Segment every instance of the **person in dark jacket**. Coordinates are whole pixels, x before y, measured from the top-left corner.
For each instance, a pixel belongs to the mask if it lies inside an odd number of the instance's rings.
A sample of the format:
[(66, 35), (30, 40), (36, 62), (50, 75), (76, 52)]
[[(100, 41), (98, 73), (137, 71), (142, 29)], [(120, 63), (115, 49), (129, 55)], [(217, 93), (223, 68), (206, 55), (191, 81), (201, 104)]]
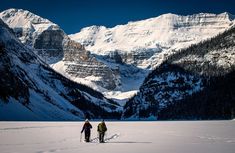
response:
[(86, 119), (81, 132), (82, 134), (84, 130), (85, 134), (85, 140), (86, 142), (90, 142), (90, 134), (92, 126), (89, 122), (89, 121), (90, 120)]
[(105, 133), (107, 130), (106, 124), (105, 123), (103, 119), (102, 122), (98, 124), (97, 130), (99, 134), (99, 141), (100, 143), (104, 143), (104, 139)]

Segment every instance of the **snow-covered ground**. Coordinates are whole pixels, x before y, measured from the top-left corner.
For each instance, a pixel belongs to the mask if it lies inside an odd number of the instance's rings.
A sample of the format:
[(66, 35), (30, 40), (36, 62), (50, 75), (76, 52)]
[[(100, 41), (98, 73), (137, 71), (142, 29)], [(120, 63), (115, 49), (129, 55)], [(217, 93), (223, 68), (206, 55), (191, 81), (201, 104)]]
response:
[(83, 122), (0, 122), (0, 147), (1, 153), (50, 153), (54, 152), (63, 153), (139, 153), (147, 152), (145, 153), (234, 153), (235, 149), (235, 121), (171, 121), (167, 122), (107, 122), (108, 132), (106, 136), (106, 143), (102, 144), (97, 143), (97, 138), (96, 128), (99, 122), (91, 122), (93, 128), (91, 137), (92, 141), (91, 143), (80, 142), (80, 132)]

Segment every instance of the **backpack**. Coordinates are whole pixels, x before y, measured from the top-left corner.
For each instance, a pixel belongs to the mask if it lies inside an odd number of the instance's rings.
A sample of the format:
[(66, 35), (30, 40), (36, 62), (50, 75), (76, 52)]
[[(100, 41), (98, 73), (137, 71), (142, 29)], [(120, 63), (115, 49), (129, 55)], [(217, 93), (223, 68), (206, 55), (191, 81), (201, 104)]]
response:
[(106, 132), (107, 131), (107, 127), (106, 127), (105, 123), (100, 123), (98, 126), (98, 127), (97, 131), (100, 132)]

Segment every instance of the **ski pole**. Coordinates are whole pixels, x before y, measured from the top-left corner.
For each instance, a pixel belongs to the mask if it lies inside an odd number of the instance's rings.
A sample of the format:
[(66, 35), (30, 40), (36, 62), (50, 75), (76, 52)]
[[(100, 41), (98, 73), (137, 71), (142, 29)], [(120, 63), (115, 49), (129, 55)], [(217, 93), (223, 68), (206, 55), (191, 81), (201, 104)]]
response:
[(80, 143), (82, 138), (82, 133), (80, 133)]
[(106, 142), (107, 138), (107, 134), (108, 136), (107, 130), (104, 134), (104, 139)]

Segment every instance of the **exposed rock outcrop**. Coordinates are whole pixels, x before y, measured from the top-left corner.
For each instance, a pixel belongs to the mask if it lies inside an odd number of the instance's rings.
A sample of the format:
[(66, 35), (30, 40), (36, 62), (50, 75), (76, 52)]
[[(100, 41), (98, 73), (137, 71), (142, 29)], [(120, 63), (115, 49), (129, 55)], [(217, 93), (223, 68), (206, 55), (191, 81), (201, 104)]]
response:
[(66, 73), (73, 77), (78, 78), (95, 77), (99, 79), (92, 80), (93, 82), (102, 87), (110, 90), (114, 90), (117, 86), (116, 80), (118, 76), (118, 74), (114, 73), (108, 66), (103, 63), (98, 61), (93, 55), (91, 55), (89, 51), (86, 51), (84, 47), (78, 43), (74, 41), (68, 41), (66, 45), (64, 47), (64, 60), (66, 68)]

